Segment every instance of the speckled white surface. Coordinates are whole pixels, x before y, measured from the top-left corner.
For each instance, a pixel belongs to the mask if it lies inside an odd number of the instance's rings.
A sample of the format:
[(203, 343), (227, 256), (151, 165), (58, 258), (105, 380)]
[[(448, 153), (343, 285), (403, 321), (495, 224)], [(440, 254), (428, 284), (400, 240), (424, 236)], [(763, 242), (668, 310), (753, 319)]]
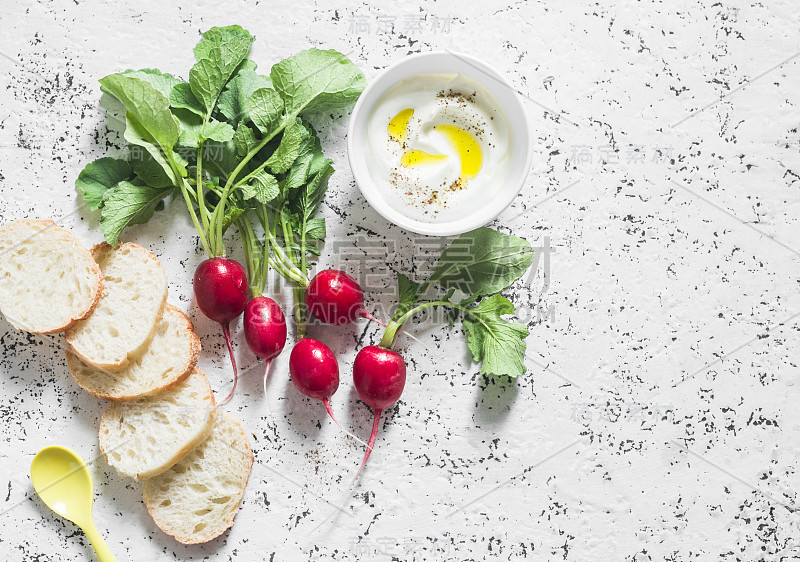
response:
[[(119, 151), (119, 126), (107, 120), (96, 80), (112, 71), (150, 66), (185, 76), (199, 32), (215, 24), (242, 23), (258, 37), (252, 56), (262, 68), (310, 44), (335, 48), (350, 55), (369, 76), (408, 53), (447, 48), (478, 56), (507, 74), (523, 94), (536, 139), (533, 170), (521, 196), (494, 224), (530, 238), (541, 250), (537, 270), (508, 293), (531, 324), (527, 376), (513, 383), (476, 377), (459, 334), (437, 325), (414, 328), (426, 346), (402, 339), (411, 374), (402, 400), (386, 417), (372, 461), (346, 511), (312, 535), (312, 528), (331, 511), (318, 497), (338, 500), (363, 451), (331, 426), (319, 405), (300, 397), (288, 381), (285, 355), (276, 363), (268, 393), (274, 429), (253, 368), (232, 408), (249, 430), (257, 459), (234, 529), (206, 546), (182, 547), (156, 528), (143, 507), (138, 486), (120, 478), (101, 460), (93, 464), (96, 523), (120, 560), (587, 560), (800, 560), (798, 385), (800, 290), (799, 52), (800, 5), (789, 0), (748, 3), (723, 2), (483, 3), (450, 2), (390, 4), (285, 2), (106, 2), (29, 0), (5, 3), (0, 21), (0, 222), (20, 217), (58, 217), (88, 245), (100, 240), (96, 217), (82, 210), (72, 182), (87, 160)], [(49, 513), (34, 496), (27, 473), (32, 454), (47, 443), (69, 444), (89, 460), (98, 454), (96, 427), (104, 405), (78, 389), (67, 372), (60, 338), (25, 336), (0, 320), (0, 559), (85, 561), (90, 555), (83, 533)], [(347, 168), (344, 137), (348, 115), (322, 117), (323, 143), (338, 168), (322, 211), (332, 224), (326, 256), (348, 257), (345, 267), (368, 286), (370, 307), (390, 306), (395, 270), (425, 269), (424, 255), (442, 241), (418, 242), (365, 207)], [(147, 226), (128, 230), (123, 237), (154, 249), (169, 273), (170, 301), (192, 316), (204, 345), (203, 362), (218, 393), (226, 389), (228, 370), (217, 328), (200, 316), (191, 299), (190, 273), (201, 259), (180, 201)], [(355, 397), (349, 374), (356, 346), (376, 340), (374, 327), (313, 328), (338, 354), (344, 376), (334, 407), (341, 419), (357, 434), (367, 436), (372, 415)], [(239, 344), (239, 360), (246, 368), (255, 359)]]

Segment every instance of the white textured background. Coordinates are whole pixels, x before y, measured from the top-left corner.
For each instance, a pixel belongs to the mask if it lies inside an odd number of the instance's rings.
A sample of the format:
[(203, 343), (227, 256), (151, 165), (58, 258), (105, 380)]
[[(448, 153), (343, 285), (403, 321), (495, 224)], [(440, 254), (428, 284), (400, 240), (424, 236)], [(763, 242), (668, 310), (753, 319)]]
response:
[[(21, 217), (58, 217), (88, 245), (100, 241), (96, 217), (80, 209), (73, 181), (87, 161), (119, 151), (119, 129), (101, 106), (97, 78), (127, 68), (153, 67), (186, 77), (199, 32), (213, 25), (242, 24), (258, 37), (251, 57), (266, 71), (272, 63), (309, 45), (336, 48), (352, 57), (368, 77), (409, 53), (446, 48), (476, 55), (505, 73), (524, 96), (535, 139), (533, 169), (522, 195), (495, 223), (543, 247), (537, 269), (509, 293), (530, 323), (528, 375), (515, 382), (482, 379), (468, 361), (461, 335), (438, 325), (414, 328), (428, 348), (401, 338), (411, 373), (403, 398), (385, 419), (375, 453), (346, 512), (312, 535), (308, 533), (331, 510), (319, 497), (337, 500), (363, 452), (330, 424), (321, 406), (301, 397), (288, 380), (285, 353), (274, 368), (268, 399), (277, 424), (272, 429), (255, 368), (243, 379), (243, 393), (232, 405), (251, 435), (257, 460), (234, 529), (207, 545), (184, 548), (156, 528), (143, 507), (138, 485), (121, 479), (100, 460), (94, 464), (96, 523), (120, 560), (356, 560), (742, 560), (800, 560), (798, 388), (800, 289), (799, 5), (795, 2), (603, 2), (581, 7), (572, 3), (410, 1), (399, 4), (280, 2), (104, 2), (43, 0), (4, 3), (0, 23), (0, 222)], [(33, 494), (27, 471), (34, 452), (48, 443), (70, 444), (88, 460), (97, 457), (96, 427), (104, 405), (79, 390), (67, 372), (60, 338), (26, 336), (0, 320), (0, 557), (4, 560), (85, 560), (90, 554), (83, 533), (52, 515)], [(327, 256), (349, 256), (345, 266), (368, 286), (370, 308), (391, 304), (395, 271), (422, 270), (425, 247), (366, 208), (345, 163), (346, 114), (320, 118), (325, 149), (338, 167), (323, 209), (330, 222)], [(200, 317), (191, 300), (191, 272), (201, 259), (181, 201), (123, 236), (156, 251), (170, 276), (170, 301), (189, 313), (204, 344), (203, 364), (217, 392), (227, 391), (229, 373), (217, 327)], [(333, 406), (347, 426), (366, 438), (372, 415), (353, 393), (350, 371), (356, 345), (377, 341), (377, 330), (364, 324), (339, 330), (312, 328), (339, 356), (343, 381)], [(255, 360), (240, 344), (239, 361), (246, 367)]]

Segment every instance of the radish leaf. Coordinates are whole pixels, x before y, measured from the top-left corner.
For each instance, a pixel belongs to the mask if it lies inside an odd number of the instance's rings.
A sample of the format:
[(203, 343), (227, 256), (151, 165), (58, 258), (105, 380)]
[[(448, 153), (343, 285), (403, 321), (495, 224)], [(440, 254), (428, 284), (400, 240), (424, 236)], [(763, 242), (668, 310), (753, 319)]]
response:
[(193, 94), (203, 104), (207, 116), (211, 114), (223, 89), (239, 66), (246, 58), (250, 51), (254, 38), (247, 33), (245, 34), (238, 34), (203, 51), (203, 55), (192, 68), (189, 73), (189, 83)]
[(419, 301), (422, 285), (413, 281), (403, 274), (401, 272), (398, 276), (398, 291), (399, 295), (398, 302), (398, 307), (392, 319), (397, 319), (408, 311)]
[[(529, 334), (528, 329), (523, 323), (507, 321), (501, 317), (515, 312), (513, 304), (499, 293), (523, 275), (532, 262), (533, 252), (529, 243), (524, 239), (487, 228), (480, 228), (460, 236), (443, 252), (431, 277), (423, 284), (415, 283), (403, 274), (398, 274), (399, 298), (398, 308), (387, 326), (380, 344), (385, 347), (392, 347), (401, 326), (422, 309), (443, 307), (448, 309), (447, 320), (450, 326), (460, 317), (474, 361), (481, 363), (481, 373), (516, 377), (524, 374), (525, 339)], [(436, 284), (441, 286), (437, 300), (419, 303), (420, 297)], [(468, 296), (460, 301), (451, 301), (457, 289)]]
[(270, 75), (274, 86), (286, 103), (286, 112), (291, 115), (298, 115), (303, 111), (311, 112), (323, 109), (327, 110), (350, 105), (357, 99), (366, 85), (363, 73), (344, 55), (334, 50), (309, 49), (298, 53), (274, 65), (271, 70)]
[[(126, 128), (124, 136), (129, 143), (143, 147), (177, 185), (178, 177), (174, 174), (185, 175), (185, 168), (175, 161), (172, 150), (178, 138), (179, 132), (178, 121), (169, 110), (169, 100), (148, 82), (141, 79), (123, 74), (115, 74), (100, 79), (103, 90), (116, 98), (126, 107)], [(170, 163), (168, 156), (175, 162), (175, 171)]]
[(298, 155), (300, 145), (303, 139), (303, 134), (304, 130), (302, 125), (292, 121), (285, 129), (279, 146), (267, 161), (266, 165), (273, 172), (278, 174), (286, 172), (294, 162)]
[(195, 148), (203, 141), (208, 140), (223, 142), (230, 140), (234, 137), (235, 130), (227, 123), (218, 121), (211, 119), (204, 123), (203, 119), (195, 114), (180, 109), (178, 114), (181, 127), (181, 132), (177, 143), (181, 146)]
[(443, 252), (429, 282), (436, 283), (447, 289), (455, 289), (474, 297), (489, 295), (503, 291), (526, 272), (533, 259), (533, 251), (528, 240), (483, 227), (461, 235)]
[(143, 80), (149, 83), (165, 97), (169, 98), (172, 90), (176, 86), (183, 83), (181, 79), (167, 73), (164, 73), (157, 69), (148, 68), (137, 70), (128, 70), (121, 73), (121, 74)]
[[(224, 231), (235, 222), (241, 229), (252, 291), (265, 285), (269, 264), (296, 285), (295, 297), (302, 298), (310, 256), (320, 255), (316, 242), (325, 238), (325, 220), (314, 218), (333, 170), (313, 129), (299, 117), (301, 112), (337, 109), (354, 102), (365, 86), (364, 76), (342, 53), (309, 49), (274, 65), (269, 76), (256, 74), (257, 64), (247, 59), (255, 37), (238, 25), (210, 28), (194, 48), (195, 62), (186, 81), (155, 69), (130, 70), (101, 79), (101, 90), (119, 100), (126, 109), (127, 161), (104, 160), (88, 165), (75, 184), (92, 209), (101, 210), (101, 229), (110, 243), (116, 243), (126, 225), (148, 221), (170, 193), (181, 195), (207, 256), (225, 255)], [(251, 222), (259, 222), (264, 238), (256, 241)], [(278, 238), (285, 241), (285, 252), (279, 248)]]
[[(228, 83), (225, 89), (220, 95), (217, 108), (233, 125), (237, 125), (241, 122), (251, 120), (247, 108), (246, 101), (255, 91), (261, 88), (272, 88), (272, 82), (269, 77), (254, 73), (254, 68), (250, 68), (243, 65)], [(245, 65), (251, 61), (245, 61)]]
[(178, 109), (186, 109), (199, 116), (203, 117), (205, 113), (203, 106), (193, 93), (191, 87), (188, 83), (181, 82), (175, 85), (169, 94), (169, 99), (171, 107)]
[(283, 117), (284, 102), (275, 90), (268, 88), (260, 88), (253, 93), (245, 102), (246, 108), (249, 115), (255, 125), (263, 135), (267, 135), (273, 132), (279, 125)]
[(168, 194), (172, 193), (173, 188), (155, 188), (144, 185), (137, 185), (123, 180), (111, 193), (103, 207), (100, 222), (100, 229), (109, 244), (116, 245), (119, 240), (119, 235), (124, 228), (129, 225), (146, 223), (153, 215), (157, 207)]
[(109, 190), (113, 189), (121, 181), (130, 179), (133, 173), (130, 165), (126, 161), (108, 157), (104, 157), (88, 164), (79, 175), (76, 181), (76, 187), (83, 195), (88, 208), (97, 211), (103, 206), (105, 198), (110, 194)]
[[(151, 187), (169, 187), (173, 185), (173, 180), (159, 162), (156, 161), (148, 151), (140, 147), (135, 147), (130, 152), (130, 158), (129, 162), (138, 178)], [(181, 158), (178, 154), (173, 154), (177, 161)]]
[(310, 220), (321, 202), (327, 188), (327, 182), (334, 171), (331, 159), (325, 159), (325, 166), (318, 172), (313, 177), (300, 192), (299, 197), (299, 205), (302, 216), (306, 221)]
[(319, 217), (308, 220), (306, 226), (306, 238), (312, 240), (321, 240), (325, 238), (326, 234), (326, 226), (324, 218)]
[(272, 201), (279, 195), (280, 191), (278, 182), (275, 177), (262, 170), (253, 176), (249, 183), (242, 187), (241, 194), (245, 200), (254, 198), (261, 203), (266, 204)]
[(250, 127), (243, 123), (240, 123), (237, 128), (233, 137), (233, 141), (236, 148), (236, 152), (239, 157), (243, 157), (251, 151), (258, 143), (255, 133)]
[(193, 49), (194, 54), (197, 61), (202, 59), (211, 57), (210, 51), (229, 41), (237, 39), (244, 39), (249, 40), (251, 44), (255, 39), (247, 30), (238, 25), (233, 25), (224, 27), (213, 27), (201, 34), (202, 39)]
[(480, 374), (504, 375), (515, 377), (525, 374), (526, 368), (523, 362), (526, 348), (525, 339), (529, 334), (528, 328), (520, 322), (510, 322), (502, 318), (503, 315), (513, 314), (515, 310), (513, 304), (500, 294), (483, 299), (477, 306), (468, 309), (463, 319), (463, 325), (468, 336), (467, 341), (475, 362), (482, 362)]
[(165, 150), (171, 149), (177, 140), (179, 132), (178, 123), (170, 111), (168, 98), (156, 89), (148, 82), (141, 79), (123, 74), (114, 74), (99, 80), (105, 91), (119, 100), (125, 107), (127, 111), (127, 125), (125, 137), (129, 142), (143, 146), (150, 145), (155, 145)]

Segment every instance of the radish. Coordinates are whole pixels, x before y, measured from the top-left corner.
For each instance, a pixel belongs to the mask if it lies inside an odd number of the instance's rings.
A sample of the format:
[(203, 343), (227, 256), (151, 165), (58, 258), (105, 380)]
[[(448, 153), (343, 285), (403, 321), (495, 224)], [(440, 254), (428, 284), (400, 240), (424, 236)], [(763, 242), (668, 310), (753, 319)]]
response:
[(224, 257), (215, 257), (201, 262), (195, 272), (193, 282), (195, 297), (199, 308), (210, 319), (220, 323), (230, 357), (234, 373), (233, 386), (229, 394), (219, 405), (224, 405), (232, 398), (238, 382), (238, 373), (231, 341), (229, 323), (243, 312), (248, 302), (248, 284), (246, 272), (242, 266), (234, 260)]
[(291, 380), (300, 392), (309, 397), (321, 400), (328, 414), (334, 422), (343, 432), (366, 445), (363, 441), (343, 428), (334, 415), (330, 403), (330, 397), (337, 391), (339, 384), (339, 372), (338, 363), (335, 356), (328, 346), (317, 340), (307, 337), (299, 340), (293, 348), (290, 356), (289, 365)]
[(329, 399), (337, 391), (339, 384), (339, 372), (338, 363), (335, 356), (328, 346), (317, 340), (307, 337), (299, 340), (293, 348), (290, 356), (289, 365), (291, 380), (300, 392), (307, 396), (322, 401), (330, 417), (338, 424), (331, 410)]
[(351, 322), (359, 318), (366, 318), (384, 326), (387, 325), (373, 317), (365, 308), (362, 289), (353, 277), (342, 271), (333, 269), (326, 269), (317, 273), (309, 283), (306, 289), (305, 303), (310, 313), (325, 323), (336, 325), (343, 325)]
[(373, 449), (382, 413), (387, 408), (397, 402), (403, 391), (406, 380), (406, 366), (401, 354), (386, 348), (371, 345), (363, 348), (358, 352), (353, 365), (353, 374), (355, 387), (361, 400), (371, 407), (374, 413), (374, 418), (372, 430), (362, 463), (354, 479), (354, 482), (362, 472)]
[(266, 360), (266, 365), (263, 380), (264, 392), (266, 396), (266, 384), (272, 360), (280, 354), (285, 346), (287, 335), (287, 326), (285, 317), (280, 307), (273, 299), (263, 296), (257, 296), (247, 304), (244, 314), (244, 331), (247, 344), (256, 356)]

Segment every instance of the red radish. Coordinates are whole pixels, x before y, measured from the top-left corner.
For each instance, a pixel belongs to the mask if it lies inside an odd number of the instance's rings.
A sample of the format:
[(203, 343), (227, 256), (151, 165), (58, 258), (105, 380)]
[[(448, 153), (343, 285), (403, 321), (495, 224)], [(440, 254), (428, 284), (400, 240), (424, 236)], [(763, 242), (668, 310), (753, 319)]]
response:
[(363, 470), (373, 449), (383, 411), (397, 402), (403, 391), (406, 380), (406, 366), (402, 357), (399, 353), (382, 347), (369, 345), (363, 348), (358, 352), (353, 365), (353, 374), (355, 387), (361, 400), (371, 407), (374, 413), (373, 427), (361, 466), (353, 481), (355, 481)]
[(266, 366), (263, 381), (265, 396), (267, 379), (272, 360), (280, 354), (285, 346), (287, 335), (286, 319), (280, 307), (273, 299), (263, 296), (257, 296), (247, 304), (244, 314), (244, 329), (245, 337), (249, 347), (255, 355), (266, 360)]
[(305, 337), (299, 340), (293, 348), (290, 356), (289, 365), (291, 379), (299, 391), (305, 395), (322, 401), (329, 415), (338, 424), (331, 410), (329, 399), (337, 391), (339, 384), (339, 372), (338, 363), (335, 356), (328, 346), (314, 339)]
[(237, 261), (224, 257), (215, 257), (201, 262), (195, 271), (193, 283), (195, 296), (199, 309), (209, 318), (221, 324), (231, 361), (234, 375), (233, 386), (229, 394), (219, 405), (224, 405), (232, 398), (238, 381), (238, 372), (231, 342), (229, 323), (243, 312), (248, 301), (248, 282), (245, 270)]
[(328, 414), (334, 422), (343, 432), (361, 442), (362, 441), (343, 428), (334, 415), (330, 403), (330, 397), (337, 391), (339, 384), (339, 372), (338, 363), (335, 356), (328, 346), (316, 340), (307, 337), (299, 340), (295, 345), (290, 355), (289, 366), (291, 379), (300, 392), (305, 395), (322, 401)]
[(307, 286), (305, 301), (310, 313), (325, 323), (336, 325), (343, 325), (360, 318), (365, 318), (377, 322), (385, 327), (386, 325), (375, 318), (365, 309), (363, 291), (354, 278), (341, 270), (327, 269), (317, 273)]

